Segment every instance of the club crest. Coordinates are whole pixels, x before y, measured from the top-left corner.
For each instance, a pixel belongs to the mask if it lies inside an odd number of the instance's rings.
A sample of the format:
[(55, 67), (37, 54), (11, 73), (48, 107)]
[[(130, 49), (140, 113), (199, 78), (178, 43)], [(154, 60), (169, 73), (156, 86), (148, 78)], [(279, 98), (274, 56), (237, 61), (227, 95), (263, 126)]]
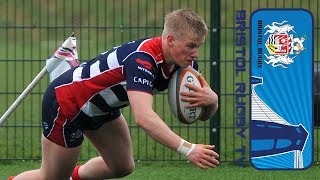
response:
[(258, 169), (306, 169), (312, 165), (313, 157), (313, 82), (314, 61), (313, 54), (313, 16), (309, 11), (302, 9), (258, 9), (251, 17), (251, 54), (250, 103), (250, 119), (249, 127), (250, 157), (251, 164)]
[(303, 52), (305, 48), (303, 44), (306, 40), (306, 36), (299, 36), (297, 32), (294, 30), (294, 26), (289, 24), (285, 19), (281, 22), (273, 22), (269, 24), (264, 27), (265, 31), (264, 36), (268, 36), (266, 41), (265, 46), (269, 54), (264, 54), (265, 58), (264, 62), (269, 65), (276, 67), (288, 68), (288, 66), (294, 62), (295, 57)]

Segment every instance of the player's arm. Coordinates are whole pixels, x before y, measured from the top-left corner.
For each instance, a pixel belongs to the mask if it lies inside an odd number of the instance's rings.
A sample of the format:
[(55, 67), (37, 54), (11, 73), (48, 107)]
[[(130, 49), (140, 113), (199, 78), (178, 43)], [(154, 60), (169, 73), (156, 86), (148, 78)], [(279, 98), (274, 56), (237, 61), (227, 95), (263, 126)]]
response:
[(138, 125), (146, 131), (151, 137), (157, 141), (173, 150), (177, 150), (181, 138), (177, 135), (171, 131), (171, 130), (152, 109), (153, 98), (152, 95), (144, 92), (134, 91), (128, 91), (128, 96), (130, 103), (131, 108), (137, 124)]
[(145, 130), (147, 134), (151, 136), (156, 141), (168, 147), (173, 150), (177, 151), (187, 156), (188, 159), (194, 164), (203, 169), (211, 168), (216, 167), (220, 162), (216, 159), (220, 156), (213, 151), (214, 146), (206, 145), (192, 144), (184, 140), (172, 131), (152, 109), (153, 99), (152, 95), (144, 92), (134, 91), (128, 91), (128, 96), (130, 103), (136, 122), (141, 128)]
[(152, 92), (153, 84), (157, 70), (156, 62), (147, 54), (139, 52), (131, 55), (124, 63), (123, 69), (127, 82), (127, 93), (136, 123), (149, 135), (158, 142), (166, 146), (187, 156), (190, 161), (199, 167), (205, 169), (209, 167), (216, 167), (219, 163), (218, 159), (218, 154), (213, 151), (214, 146), (206, 145), (196, 145), (185, 141), (171, 130), (154, 111), (152, 107), (153, 105), (153, 99)]
[(204, 78), (200, 75), (200, 82), (202, 86), (202, 88), (200, 88), (190, 83), (187, 83), (186, 86), (187, 87), (193, 90), (194, 91), (187, 92), (183, 92), (181, 93), (182, 97), (182, 101), (185, 101), (190, 102), (190, 105), (186, 106), (191, 108), (194, 107), (198, 107), (202, 106), (205, 108), (200, 120), (206, 120), (210, 118), (214, 115), (218, 108), (218, 97), (216, 93), (212, 90)]
[(152, 91), (153, 85), (157, 71), (157, 67), (152, 57), (147, 54), (140, 52), (132, 54), (128, 60), (124, 61), (124, 72), (126, 76), (127, 84), (127, 92), (129, 101), (137, 124), (147, 132), (152, 138), (171, 149), (176, 150), (178, 147), (181, 138), (170, 130), (170, 129), (160, 118), (152, 109), (153, 101)]

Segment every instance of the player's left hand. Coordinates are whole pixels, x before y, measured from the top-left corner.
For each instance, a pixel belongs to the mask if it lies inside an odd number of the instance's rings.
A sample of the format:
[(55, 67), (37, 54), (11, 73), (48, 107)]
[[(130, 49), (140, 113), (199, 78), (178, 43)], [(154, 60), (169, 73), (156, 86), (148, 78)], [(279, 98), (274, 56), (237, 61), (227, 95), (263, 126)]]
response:
[(187, 157), (187, 159), (195, 165), (204, 170), (206, 170), (209, 168), (213, 168), (217, 167), (220, 163), (218, 159), (219, 159), (219, 154), (213, 151), (215, 147), (216, 146), (210, 145), (196, 144), (195, 148), (191, 152)]
[(182, 96), (181, 100), (186, 102), (190, 102), (190, 105), (186, 106), (190, 108), (194, 107), (211, 106), (218, 104), (218, 97), (216, 93), (212, 90), (204, 78), (200, 75), (199, 76), (200, 82), (202, 86), (203, 87), (198, 87), (195, 85), (190, 83), (186, 83), (185, 86), (193, 91), (186, 92), (182, 92), (180, 93)]

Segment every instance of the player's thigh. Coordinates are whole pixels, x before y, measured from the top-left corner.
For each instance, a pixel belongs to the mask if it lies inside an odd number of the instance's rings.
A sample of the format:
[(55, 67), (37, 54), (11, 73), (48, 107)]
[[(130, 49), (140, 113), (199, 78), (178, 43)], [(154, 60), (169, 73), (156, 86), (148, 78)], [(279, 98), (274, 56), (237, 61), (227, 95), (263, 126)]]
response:
[(89, 130), (85, 131), (85, 135), (92, 143), (97, 149), (104, 160), (109, 165), (121, 166), (124, 164), (128, 164), (133, 166), (133, 153), (130, 135), (128, 127), (126, 122), (122, 114), (118, 118), (112, 121), (103, 124), (99, 129), (95, 130)]
[(42, 135), (42, 157), (41, 168), (40, 170), (45, 179), (69, 179), (70, 176), (76, 164), (81, 148), (81, 146), (80, 146), (73, 148), (69, 148), (63, 147), (52, 142)]

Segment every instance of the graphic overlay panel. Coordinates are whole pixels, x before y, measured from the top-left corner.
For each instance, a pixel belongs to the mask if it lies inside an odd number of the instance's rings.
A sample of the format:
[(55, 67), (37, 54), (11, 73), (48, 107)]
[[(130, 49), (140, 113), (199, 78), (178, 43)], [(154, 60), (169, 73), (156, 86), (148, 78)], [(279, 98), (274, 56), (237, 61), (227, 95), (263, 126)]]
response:
[(311, 165), (313, 156), (313, 18), (310, 12), (303, 9), (260, 9), (252, 14), (251, 19), (251, 75), (250, 84), (251, 90), (249, 134), (250, 134), (250, 160), (253, 166), (258, 169), (306, 169)]

